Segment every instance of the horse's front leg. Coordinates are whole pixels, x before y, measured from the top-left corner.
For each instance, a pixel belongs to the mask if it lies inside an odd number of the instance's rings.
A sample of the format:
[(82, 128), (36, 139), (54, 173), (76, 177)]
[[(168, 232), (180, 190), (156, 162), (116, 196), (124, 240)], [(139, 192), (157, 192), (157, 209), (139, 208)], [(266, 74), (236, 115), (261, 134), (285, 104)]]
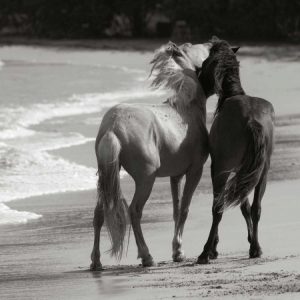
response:
[(202, 175), (203, 168), (202, 166), (189, 169), (186, 175), (186, 180), (184, 188), (180, 207), (176, 223), (175, 224), (175, 231), (172, 245), (173, 251), (173, 261), (178, 262), (185, 260), (184, 252), (182, 249), (182, 236), (185, 223), (188, 214), (189, 208), (193, 194), (200, 180)]
[(201, 254), (198, 258), (197, 263), (200, 264), (205, 264), (209, 263), (209, 259), (210, 257), (215, 258), (217, 258), (218, 254), (216, 248), (219, 239), (218, 234), (218, 227), (220, 222), (222, 218), (223, 212), (220, 208), (220, 206), (216, 205), (216, 199), (215, 197), (212, 210), (213, 218), (213, 222), (210, 231), (208, 239)]
[[(171, 192), (172, 196), (173, 204), (173, 218), (175, 227), (174, 228), (174, 233), (175, 235), (177, 224), (177, 222), (179, 214), (179, 205), (181, 194), (181, 183), (183, 175), (178, 175), (180, 176), (176, 176), (170, 177)], [(173, 253), (174, 254), (174, 247), (173, 249)], [(173, 258), (175, 261), (174, 255)], [(177, 260), (178, 262), (178, 257)]]
[[(218, 231), (218, 227), (223, 215), (222, 204), (217, 202), (220, 193), (224, 188), (228, 177), (228, 173), (220, 172), (213, 172), (212, 174), (213, 189), (214, 197), (212, 209), (213, 220), (210, 231), (209, 236), (202, 252), (197, 261), (198, 264), (205, 264), (209, 263), (209, 258), (217, 258), (218, 254), (216, 248), (219, 240)], [(224, 174), (222, 175), (214, 176), (214, 174)]]
[(173, 204), (173, 219), (176, 225), (179, 213), (179, 203), (181, 195), (181, 183), (183, 175), (179, 175), (179, 176), (170, 177), (171, 192), (172, 196)]

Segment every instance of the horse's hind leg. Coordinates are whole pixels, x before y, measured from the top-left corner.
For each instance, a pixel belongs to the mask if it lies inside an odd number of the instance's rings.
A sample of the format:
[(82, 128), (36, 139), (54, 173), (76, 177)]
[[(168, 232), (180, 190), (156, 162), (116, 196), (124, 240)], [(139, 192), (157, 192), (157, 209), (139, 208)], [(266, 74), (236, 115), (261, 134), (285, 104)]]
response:
[[(181, 190), (181, 182), (183, 175), (178, 176), (170, 177), (171, 191), (173, 203), (173, 218), (175, 226), (174, 230), (174, 234), (175, 234), (177, 226), (177, 222), (179, 213), (179, 206)], [(175, 250), (173, 245), (173, 254), (176, 252), (176, 248)], [(174, 255), (173, 255), (173, 259), (178, 261), (178, 257), (174, 259)]]
[(94, 218), (93, 222), (94, 230), (94, 244), (91, 256), (92, 264), (91, 262), (90, 269), (93, 270), (101, 270), (102, 266), (100, 260), (100, 252), (99, 248), (100, 236), (100, 232), (104, 222), (104, 216), (103, 205), (102, 201), (97, 201), (97, 204), (94, 211)]
[(253, 202), (251, 208), (251, 214), (253, 225), (253, 238), (251, 242), (249, 254), (250, 258), (256, 258), (261, 256), (262, 252), (258, 240), (258, 224), (260, 219), (261, 211), (261, 201), (265, 192), (267, 179), (267, 172), (265, 169), (264, 171), (259, 182), (255, 188)]
[(248, 240), (250, 245), (253, 239), (253, 227), (251, 215), (251, 208), (248, 197), (242, 202), (242, 203), (240, 207), (242, 213), (245, 219), (247, 226), (248, 236)]
[(173, 203), (173, 219), (175, 223), (175, 227), (176, 225), (176, 224), (179, 212), (179, 205), (181, 190), (181, 182), (183, 175), (178, 176), (170, 177), (171, 190)]
[(148, 177), (137, 181), (136, 182), (136, 188), (134, 196), (131, 204), (129, 208), (131, 219), (132, 226), (138, 250), (138, 258), (142, 258), (142, 265), (146, 267), (149, 266), (153, 266), (154, 262), (152, 257), (149, 252), (149, 250), (144, 239), (141, 227), (141, 223), (142, 213), (144, 206), (150, 195), (156, 176), (152, 175)]
[(219, 242), (219, 238), (218, 229), (217, 227), (215, 236), (211, 250), (209, 253), (209, 258), (212, 259), (217, 259), (218, 255), (217, 246)]
[(175, 226), (175, 231), (173, 240), (172, 244), (173, 248), (173, 260), (177, 262), (183, 261), (185, 257), (182, 248), (182, 236), (185, 223), (188, 213), (191, 200), (194, 192), (200, 180), (202, 173), (203, 167), (193, 168), (189, 170), (186, 174), (186, 180), (184, 188), (180, 207), (179, 212)]

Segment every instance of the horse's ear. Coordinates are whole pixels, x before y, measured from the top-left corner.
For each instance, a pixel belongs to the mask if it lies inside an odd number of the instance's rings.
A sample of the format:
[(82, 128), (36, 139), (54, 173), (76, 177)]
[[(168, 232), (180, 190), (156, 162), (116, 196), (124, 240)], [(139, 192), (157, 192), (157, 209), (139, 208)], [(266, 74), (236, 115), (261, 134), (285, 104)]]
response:
[(239, 45), (238, 47), (231, 47), (231, 48), (234, 53), (238, 53), (236, 52), (240, 49)]
[(166, 52), (168, 53), (172, 56), (182, 56), (182, 54), (179, 48), (176, 44), (171, 41), (169, 41), (166, 48)]

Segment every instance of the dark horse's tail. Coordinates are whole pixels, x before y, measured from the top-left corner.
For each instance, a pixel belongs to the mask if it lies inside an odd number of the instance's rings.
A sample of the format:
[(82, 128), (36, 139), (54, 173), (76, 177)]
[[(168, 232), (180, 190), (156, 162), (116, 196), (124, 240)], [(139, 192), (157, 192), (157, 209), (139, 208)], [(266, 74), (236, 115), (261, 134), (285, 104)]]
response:
[(230, 173), (229, 177), (223, 190), (219, 195), (216, 204), (223, 210), (229, 207), (236, 206), (242, 203), (248, 195), (255, 187), (260, 179), (266, 161), (267, 149), (267, 141), (261, 124), (253, 119), (248, 121), (247, 126), (247, 131), (250, 138), (241, 166), (234, 171)]
[(127, 204), (122, 194), (120, 186), (119, 167), (119, 156), (121, 149), (120, 142), (113, 132), (107, 132), (96, 145), (96, 153), (98, 164), (98, 184), (97, 188), (98, 194), (98, 201), (103, 202), (104, 212), (104, 218), (112, 246), (111, 250), (111, 255), (119, 259), (122, 257), (124, 246), (124, 240), (126, 233), (126, 229), (128, 221), (128, 209)]

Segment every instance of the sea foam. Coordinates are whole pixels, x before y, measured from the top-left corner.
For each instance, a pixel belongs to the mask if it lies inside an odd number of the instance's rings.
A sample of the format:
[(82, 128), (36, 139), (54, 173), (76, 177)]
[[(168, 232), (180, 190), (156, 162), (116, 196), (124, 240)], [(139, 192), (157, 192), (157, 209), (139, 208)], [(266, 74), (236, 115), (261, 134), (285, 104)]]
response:
[[(13, 200), (54, 193), (94, 189), (97, 182), (96, 169), (77, 164), (56, 156), (46, 151), (87, 143), (95, 139), (76, 133), (35, 131), (30, 127), (50, 119), (99, 112), (103, 109), (127, 99), (136, 99), (153, 96), (159, 96), (164, 93), (158, 92), (154, 93), (150, 91), (139, 90), (110, 93), (73, 95), (64, 102), (35, 104), (28, 107), (4, 108), (1, 112), (0, 124), (3, 126), (0, 132), (0, 179), (1, 184), (0, 207), (1, 224), (23, 223), (41, 216), (30, 212), (20, 212), (10, 209), (5, 203)], [(125, 176), (126, 172), (121, 169), (120, 176)]]
[(108, 93), (75, 94), (65, 101), (59, 101), (55, 103), (41, 103), (32, 105), (28, 107), (1, 108), (0, 117), (0, 139), (12, 139), (18, 137), (30, 136), (36, 133), (28, 127), (39, 124), (44, 121), (55, 118), (95, 113), (100, 111), (113, 105), (126, 100), (140, 99), (152, 97), (158, 97), (166, 94), (162, 91), (155, 91), (140, 89), (142, 90), (126, 91), (120, 91)]
[(23, 211), (19, 211), (11, 209), (9, 207), (2, 203), (0, 203), (0, 225), (9, 224), (16, 224), (27, 223), (28, 220), (37, 219), (41, 217), (41, 215), (29, 212)]

